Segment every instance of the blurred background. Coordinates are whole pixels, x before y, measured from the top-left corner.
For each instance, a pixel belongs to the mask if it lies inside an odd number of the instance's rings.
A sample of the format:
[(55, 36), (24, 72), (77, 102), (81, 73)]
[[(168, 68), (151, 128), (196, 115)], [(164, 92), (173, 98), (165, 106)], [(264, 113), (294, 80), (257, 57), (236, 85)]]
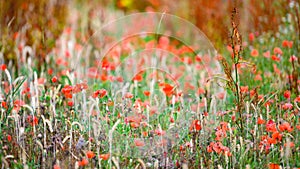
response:
[[(55, 46), (55, 40), (60, 36), (62, 32), (68, 28), (75, 28), (79, 35), (78, 36), (81, 40), (86, 38), (94, 32), (95, 24), (95, 20), (101, 22), (106, 22), (112, 19), (128, 14), (138, 12), (147, 11), (166, 12), (186, 19), (193, 23), (208, 36), (218, 50), (222, 49), (227, 43), (229, 37), (231, 12), (234, 6), (238, 7), (239, 15), (239, 27), (243, 35), (246, 36), (251, 32), (258, 34), (265, 32), (271, 33), (275, 33), (282, 21), (282, 17), (286, 15), (295, 1), (289, 0), (246, 0), (242, 1), (226, 0), (180, 0), (176, 1), (164, 0), (77, 0), (73, 1), (69, 0), (6, 0), (0, 2), (0, 33), (1, 37), (0, 48), (3, 51), (5, 60), (13, 60), (17, 59), (13, 51), (20, 45), (27, 45), (32, 46), (35, 50), (35, 54), (42, 63), (44, 56)], [(16, 43), (16, 39), (20, 36), (26, 40), (22, 42), (24, 44)]]

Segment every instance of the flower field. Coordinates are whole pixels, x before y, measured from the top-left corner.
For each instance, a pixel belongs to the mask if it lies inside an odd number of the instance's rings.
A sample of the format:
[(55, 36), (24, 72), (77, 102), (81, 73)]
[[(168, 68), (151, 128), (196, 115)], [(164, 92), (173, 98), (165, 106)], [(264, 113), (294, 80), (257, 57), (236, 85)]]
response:
[[(2, 11), (7, 10), (7, 17), (1, 13), (0, 70), (0, 168), (51, 168), (55, 169), (72, 168), (212, 168), (291, 168), (300, 168), (300, 3), (296, 1), (286, 1), (288, 11), (282, 10), (272, 29), (254, 27), (248, 30), (241, 19), (243, 14), (237, 4), (223, 17), (227, 19), (228, 35), (223, 35), (223, 29), (206, 26), (202, 29), (211, 31), (202, 32), (192, 19), (160, 10), (160, 0), (148, 0), (151, 6), (139, 11), (133, 10), (143, 8), (144, 3), (127, 0), (116, 1), (113, 11), (110, 2), (104, 1), (100, 3), (92, 1), (90, 6), (80, 1), (68, 1), (60, 3), (55, 1), (40, 1), (45, 6), (38, 6), (35, 0), (26, 3), (22, 2), (0, 2)], [(17, 16), (9, 7), (21, 9)], [(54, 15), (41, 12), (44, 7)], [(190, 9), (183, 7), (182, 11)]]

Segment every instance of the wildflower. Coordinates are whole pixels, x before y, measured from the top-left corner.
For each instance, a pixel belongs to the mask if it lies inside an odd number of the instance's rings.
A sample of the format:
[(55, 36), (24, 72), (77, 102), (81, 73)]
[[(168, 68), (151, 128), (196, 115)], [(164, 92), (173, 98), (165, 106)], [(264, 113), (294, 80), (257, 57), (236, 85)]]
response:
[(281, 134), (277, 131), (272, 134), (272, 138), (277, 140), (280, 141), (281, 141), (282, 137), (282, 134)]
[(47, 71), (49, 75), (52, 75), (53, 73), (53, 69), (48, 69), (48, 71)]
[(142, 134), (145, 138), (146, 137), (148, 136), (148, 132), (147, 131), (143, 131)]
[(141, 125), (139, 123), (135, 122), (131, 122), (130, 125), (132, 128), (137, 128)]
[(254, 33), (250, 33), (248, 37), (250, 42), (254, 41), (255, 37)]
[(260, 74), (257, 74), (254, 79), (254, 80), (258, 81), (262, 81), (262, 78)]
[(165, 135), (166, 132), (165, 131), (160, 129), (157, 129), (153, 132), (155, 132), (155, 134), (159, 135), (157, 136), (161, 136)]
[(67, 50), (66, 49), (65, 54), (66, 58), (70, 58), (71, 55), (69, 51)]
[(159, 38), (159, 40), (158, 44), (159, 42), (158, 46), (163, 49), (167, 49), (169, 45), (170, 41), (168, 37), (164, 36), (163, 36)]
[(194, 130), (199, 131), (202, 129), (200, 121), (197, 119), (195, 121), (194, 119), (190, 127), (190, 130)]
[(139, 82), (141, 82), (143, 80), (143, 76), (139, 74), (135, 75), (137, 76), (134, 76), (133, 80)]
[(269, 169), (280, 169), (280, 165), (274, 163), (270, 163), (269, 165)]
[(282, 55), (283, 54), (282, 50), (278, 47), (275, 47), (273, 51), (275, 55), (276, 54)]
[(34, 126), (38, 124), (38, 118), (35, 116), (30, 115), (30, 116), (27, 117), (27, 122), (32, 126)]
[(4, 71), (8, 68), (7, 67), (5, 64), (2, 64), (0, 67), (1, 70)]
[(14, 109), (18, 111), (19, 111), (22, 106), (26, 104), (21, 100), (15, 100), (14, 103)]
[(53, 76), (51, 80), (54, 84), (55, 83), (59, 80), (58, 79), (55, 75), (54, 78)]
[(217, 130), (215, 134), (216, 134), (216, 136), (215, 140), (219, 141), (224, 137), (226, 136), (226, 132), (225, 132), (222, 130)]
[(150, 91), (147, 91), (147, 90), (143, 92), (145, 96), (150, 96)]
[(79, 166), (83, 167), (87, 165), (88, 165), (88, 160), (84, 158), (85, 159), (83, 159), (80, 161), (78, 163)]
[(269, 132), (276, 132), (277, 131), (276, 127), (276, 123), (271, 120), (270, 119), (266, 125), (266, 131)]
[(90, 159), (95, 157), (95, 153), (92, 151), (88, 151), (86, 154), (87, 158), (89, 158)]
[(67, 103), (69, 107), (72, 107), (74, 105), (73, 101), (68, 101)]
[(277, 144), (277, 140), (273, 138), (270, 138), (270, 136), (267, 140), (268, 143), (271, 144)]
[(282, 46), (286, 48), (289, 47), (287, 48), (292, 48), (293, 44), (293, 41), (284, 40), (282, 43)]
[(72, 93), (73, 87), (69, 85), (65, 85), (67, 86), (63, 86), (65, 87), (61, 89), (63, 90), (61, 90), (65, 97), (68, 98), (72, 98)]
[(291, 95), (291, 92), (288, 90), (287, 89), (284, 93), (284, 97), (287, 99), (289, 99)]
[(240, 89), (242, 93), (247, 93), (249, 88), (248, 86), (241, 86)]
[(110, 154), (108, 153), (106, 154), (100, 154), (99, 158), (103, 160), (108, 160), (110, 156)]
[(294, 55), (292, 55), (289, 60), (290, 62), (297, 61), (299, 59)]
[(134, 140), (135, 146), (139, 147), (143, 147), (145, 144), (142, 140), (138, 139), (136, 139)]
[(129, 99), (133, 98), (133, 94), (129, 93), (127, 93), (124, 95), (126, 96), (124, 97)]
[(203, 56), (197, 55), (195, 59), (196, 59), (197, 62), (202, 62), (202, 61), (201, 57)]
[(279, 62), (280, 60), (280, 58), (278, 56), (274, 55), (272, 55), (271, 58), (273, 60)]
[(99, 77), (99, 73), (97, 68), (96, 67), (92, 67), (90, 68), (89, 68), (87, 73), (87, 77), (93, 79), (94, 78), (98, 78)]
[(220, 92), (220, 94), (219, 92), (217, 96), (219, 100), (220, 98), (221, 100), (224, 99), (225, 95), (225, 93), (224, 92)]
[(290, 143), (285, 143), (284, 146), (286, 147), (290, 147), (291, 148), (295, 147), (295, 143), (293, 142), (288, 142)]
[(279, 130), (283, 132), (286, 131), (291, 132), (293, 129), (289, 123), (287, 122), (285, 122), (279, 125)]
[(263, 119), (259, 117), (257, 120), (257, 124), (259, 124), (260, 125), (265, 123), (265, 119), (264, 121)]
[(206, 149), (208, 153), (214, 152), (213, 151), (212, 146), (210, 145), (208, 145)]
[(258, 50), (254, 49), (251, 51), (251, 56), (253, 57), (257, 57), (259, 54)]
[(168, 96), (170, 96), (173, 92), (174, 87), (172, 85), (165, 83), (163, 89), (164, 93)]
[(267, 58), (270, 58), (270, 51), (267, 51), (263, 53), (263, 56)]
[(43, 85), (46, 83), (46, 79), (44, 78), (39, 78), (38, 80), (38, 84)]
[(4, 101), (2, 101), (1, 104), (2, 107), (6, 109), (8, 108), (7, 105), (8, 104)]
[(95, 91), (92, 96), (94, 98), (98, 98), (96, 97), (104, 98), (102, 97), (106, 96), (107, 92), (105, 89), (101, 89), (96, 91)]
[(79, 83), (77, 84), (73, 87), (73, 88), (72, 92), (75, 93), (82, 92), (80, 91), (84, 90), (88, 89), (88, 85), (85, 83)]
[(170, 117), (169, 121), (172, 123), (176, 122), (175, 121), (173, 117)]
[(285, 110), (289, 110), (292, 109), (293, 105), (290, 103), (286, 103), (281, 107)]
[(53, 167), (53, 169), (61, 169), (59, 165), (57, 164), (56, 163)]
[(7, 137), (7, 141), (10, 142), (11, 142), (12, 138), (12, 136), (8, 134)]
[(300, 95), (295, 98), (295, 102), (300, 102)]
[(205, 93), (205, 89), (204, 89), (200, 87), (200, 89), (199, 87), (197, 91), (198, 95), (204, 94)]
[(280, 69), (278, 69), (276, 64), (273, 64), (273, 68), (275, 73), (279, 75), (281, 74), (281, 73)]

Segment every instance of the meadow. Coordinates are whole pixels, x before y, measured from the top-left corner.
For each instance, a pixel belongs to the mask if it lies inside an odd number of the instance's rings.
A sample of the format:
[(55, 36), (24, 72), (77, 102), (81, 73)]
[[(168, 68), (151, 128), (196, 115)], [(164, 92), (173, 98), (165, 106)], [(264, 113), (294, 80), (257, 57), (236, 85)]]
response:
[[(300, 167), (300, 28), (299, 1), (286, 1), (288, 10), (279, 15), (279, 22), (274, 23), (272, 30), (245, 30), (238, 7), (234, 6), (226, 16), (228, 20), (226, 36), (222, 27), (213, 34), (206, 35), (193, 21), (153, 8), (127, 14), (126, 11), (139, 5), (129, 0), (121, 0), (117, 5), (119, 9), (127, 7), (124, 13), (119, 10), (111, 10), (109, 5), (91, 10), (82, 1), (67, 2), (63, 3), (42, 1), (53, 15), (43, 13), (37, 6), (17, 1), (13, 3), (0, 3), (2, 11), (9, 10), (11, 4), (22, 11), (38, 11), (32, 15), (28, 12), (20, 13), (30, 21), (24, 22), (19, 15), (9, 21), (0, 11), (2, 23), (0, 47), (0, 111), (0, 164), (1, 168), (51, 168), (55, 169), (72, 168), (241, 168), (288, 168), (293, 169)], [(209, 29), (212, 33), (214, 28), (208, 25), (204, 30)], [(221, 42), (222, 36), (228, 37)], [(153, 5), (159, 2), (152, 0)]]

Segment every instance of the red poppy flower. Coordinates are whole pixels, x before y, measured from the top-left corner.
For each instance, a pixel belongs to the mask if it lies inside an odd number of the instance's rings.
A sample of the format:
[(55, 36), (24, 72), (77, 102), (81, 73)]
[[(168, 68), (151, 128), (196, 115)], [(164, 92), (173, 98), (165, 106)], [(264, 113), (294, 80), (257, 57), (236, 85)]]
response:
[(72, 93), (73, 87), (69, 85), (65, 85), (67, 86), (63, 86), (65, 87), (61, 89), (63, 90), (61, 90), (65, 97), (68, 98), (72, 98)]
[(248, 37), (250, 42), (254, 41), (255, 36), (254, 33), (249, 33)]
[(293, 105), (290, 103), (286, 103), (281, 107), (285, 110), (289, 110), (292, 109)]
[(155, 134), (159, 135), (157, 136), (161, 136), (165, 135), (166, 132), (165, 131), (160, 129), (157, 129), (153, 132), (155, 132)]
[(270, 119), (266, 125), (266, 131), (269, 132), (276, 132), (277, 131), (276, 127), (276, 123), (271, 120)]
[(277, 55), (273, 55), (271, 56), (272, 60), (279, 62), (280, 61), (280, 57), (276, 56)]
[(143, 92), (145, 96), (150, 96), (150, 91), (145, 91)]
[(1, 70), (4, 71), (5, 71), (6, 68), (7, 70), (7, 66), (4, 64), (3, 63), (0, 67)]
[(99, 90), (98, 90), (93, 93), (93, 97), (95, 98), (97, 97), (104, 98), (102, 97), (106, 96), (107, 92), (105, 89), (101, 89)]
[(133, 98), (133, 94), (129, 93), (127, 93), (124, 95), (126, 96), (124, 97), (129, 99)]
[(293, 41), (284, 40), (282, 43), (282, 46), (285, 47), (292, 48), (293, 44)]
[(273, 51), (275, 55), (276, 54), (282, 55), (283, 54), (282, 50), (278, 47), (275, 47)]
[(53, 167), (53, 169), (61, 169), (59, 165), (57, 164), (56, 163)]
[(291, 92), (288, 90), (287, 89), (284, 93), (284, 97), (287, 99), (289, 99), (291, 95)]
[(59, 80), (58, 79), (55, 75), (54, 78), (53, 76), (51, 80), (54, 84), (55, 83)]
[(164, 93), (168, 96), (170, 96), (173, 92), (174, 87), (172, 85), (165, 83), (163, 89)]
[(67, 103), (69, 107), (72, 107), (74, 103), (72, 102), (74, 101), (68, 101)]
[(257, 124), (259, 124), (260, 125), (265, 123), (265, 119), (264, 121), (263, 119), (259, 117), (257, 120)]
[(254, 49), (251, 51), (251, 56), (253, 57), (257, 57), (259, 54), (258, 50)]
[(7, 137), (8, 142), (11, 142), (12, 138), (12, 136), (8, 134)]
[(141, 125), (139, 123), (135, 122), (131, 122), (130, 125), (132, 128), (137, 128)]
[(207, 146), (206, 151), (207, 149), (208, 154), (209, 153), (213, 152), (213, 150), (211, 146), (209, 146), (211, 145)]
[(82, 82), (84, 83), (79, 83), (74, 86), (73, 89), (73, 93), (77, 93), (82, 91), (83, 90), (89, 89), (88, 88), (88, 87), (87, 83)]
[(281, 141), (282, 137), (282, 134), (281, 134), (277, 131), (272, 134), (272, 138), (277, 139), (279, 141)]
[(284, 146), (286, 147), (290, 147), (291, 148), (295, 147), (295, 143), (293, 142), (288, 142), (290, 143), (285, 143)]
[(199, 89), (197, 91), (198, 95), (204, 94), (205, 93), (205, 89), (201, 88), (197, 88)]
[(133, 80), (136, 81), (141, 82), (143, 80), (143, 76), (139, 74), (135, 75), (137, 76), (134, 76)]
[(27, 119), (28, 123), (32, 126), (34, 126), (38, 124), (38, 118), (35, 116), (32, 117), (31, 115), (27, 117)]
[(240, 86), (240, 89), (242, 93), (247, 93), (249, 89), (249, 87), (247, 86)]
[(53, 73), (53, 69), (48, 69), (48, 71), (47, 71), (49, 75), (52, 75)]
[(269, 165), (269, 169), (280, 169), (280, 165), (274, 163), (270, 163)]
[(295, 102), (300, 102), (300, 95), (295, 98)]
[(88, 165), (88, 160), (84, 158), (85, 159), (83, 159), (80, 161), (78, 163), (79, 166), (83, 167), (87, 165)]
[(92, 151), (88, 151), (86, 154), (87, 158), (89, 158), (90, 159), (95, 157), (95, 153)]
[(142, 140), (138, 139), (136, 139), (134, 140), (135, 146), (139, 147), (143, 147), (145, 144)]
[(106, 154), (100, 154), (99, 158), (101, 158), (103, 160), (108, 160), (110, 156), (110, 154), (108, 153)]
[(267, 58), (270, 58), (270, 51), (267, 51), (263, 53), (263, 56)]
[(197, 119), (195, 121), (194, 119), (190, 127), (190, 130), (194, 130), (199, 131), (202, 129), (200, 121)]
[(8, 104), (4, 101), (2, 101), (1, 104), (2, 107), (6, 109), (8, 108), (7, 105)]
[(279, 130), (283, 132), (286, 131), (291, 132), (293, 129), (289, 123), (287, 122), (285, 122), (279, 125)]

